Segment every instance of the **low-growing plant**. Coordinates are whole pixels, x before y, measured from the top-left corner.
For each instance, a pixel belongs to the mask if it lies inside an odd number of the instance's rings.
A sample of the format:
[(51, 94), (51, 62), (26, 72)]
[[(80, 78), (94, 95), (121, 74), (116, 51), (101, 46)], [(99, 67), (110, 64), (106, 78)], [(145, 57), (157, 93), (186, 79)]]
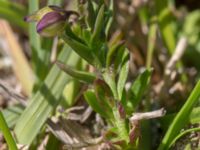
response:
[[(143, 137), (140, 132), (141, 119), (149, 119), (155, 117), (162, 117), (165, 113), (163, 108), (154, 116), (153, 112), (144, 113), (142, 117), (134, 118), (132, 117), (137, 114), (137, 109), (141, 102), (145, 94), (146, 89), (150, 86), (150, 81), (153, 70), (151, 66), (153, 51), (155, 43), (151, 43), (151, 38), (155, 36), (158, 28), (156, 24), (152, 24), (150, 28), (148, 54), (147, 67), (138, 75), (134, 81), (129, 81), (131, 85), (127, 86), (127, 81), (129, 77), (129, 70), (130, 52), (126, 45), (126, 43), (120, 34), (112, 34), (112, 27), (114, 12), (114, 0), (106, 1), (100, 0), (97, 2), (90, 0), (86, 2), (79, 2), (79, 11), (66, 10), (53, 4), (36, 11), (25, 17), (25, 21), (29, 22), (33, 21), (37, 23), (30, 26), (29, 30), (32, 35), (31, 41), (33, 50), (33, 64), (37, 81), (27, 106), (21, 108), (20, 114), (12, 125), (15, 124), (14, 131), (17, 142), (21, 144), (31, 145), (39, 133), (50, 116), (58, 113), (56, 109), (59, 104), (65, 108), (70, 107), (76, 102), (73, 94), (70, 95), (69, 101), (63, 100), (63, 90), (68, 86), (74, 90), (80, 89), (80, 86), (85, 86), (82, 95), (89, 106), (105, 120), (106, 126), (101, 142), (107, 143), (111, 148), (116, 149), (130, 150), (139, 149), (143, 143), (141, 142)], [(188, 99), (176, 116), (172, 116), (169, 127), (158, 149), (161, 150), (169, 149), (176, 140), (183, 135), (179, 132), (190, 121), (190, 117), (197, 112), (192, 112), (193, 108), (200, 97), (200, 82), (198, 82)], [(38, 51), (42, 49), (41, 40), (46, 41), (46, 46), (42, 47), (48, 47), (48, 44), (52, 45), (52, 41), (48, 38), (56, 37), (64, 45), (61, 51), (57, 52), (58, 56), (51, 68), (48, 71), (49, 59), (43, 60), (41, 58), (48, 57), (50, 52), (45, 53)], [(173, 54), (175, 42), (172, 37), (171, 41), (167, 41), (165, 37), (171, 37), (172, 33), (162, 32), (166, 24), (162, 21), (163, 5), (156, 1), (159, 13), (158, 19), (154, 15), (150, 20), (157, 21), (161, 29), (162, 35), (171, 54)], [(1, 129), (8, 134), (10, 138), (10, 143), (8, 137), (8, 144), (16, 148), (15, 143), (6, 127)], [(0, 113), (0, 121), (4, 118)], [(194, 128), (196, 132), (200, 128)], [(72, 80), (73, 86), (69, 84)], [(36, 35), (36, 30), (40, 37)], [(37, 65), (41, 65), (38, 70)], [(16, 24), (22, 24), (20, 21)]]

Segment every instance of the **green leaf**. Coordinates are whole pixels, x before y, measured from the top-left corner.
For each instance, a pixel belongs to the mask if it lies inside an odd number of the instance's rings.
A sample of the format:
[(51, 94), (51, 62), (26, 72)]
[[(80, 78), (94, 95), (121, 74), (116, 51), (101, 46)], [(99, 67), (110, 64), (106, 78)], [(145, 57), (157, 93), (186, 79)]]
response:
[(163, 139), (161, 144), (160, 145), (158, 149), (161, 150), (165, 150), (169, 149), (170, 146), (174, 139), (179, 133), (184, 126), (188, 123), (189, 119), (189, 117), (195, 104), (197, 103), (200, 97), (200, 80), (199, 80), (193, 90), (189, 97), (183, 106), (174, 119), (172, 123), (171, 123), (169, 128)]
[(76, 79), (81, 81), (84, 82), (92, 84), (96, 78), (94, 74), (87, 72), (83, 71), (79, 71), (72, 68), (58, 61), (56, 63), (60, 69), (69, 75), (75, 78)]
[(79, 42), (72, 39), (66, 35), (65, 36), (63, 33), (62, 38), (75, 52), (81, 57), (86, 60), (89, 64), (93, 64), (93, 61), (94, 59), (91, 51), (90, 48), (83, 44)]
[(105, 70), (103, 74), (103, 77), (106, 83), (107, 83), (111, 90), (113, 94), (115, 99), (119, 100), (118, 97), (117, 86), (115, 80), (115, 76), (112, 71), (108, 69), (109, 70)]
[(72, 39), (83, 44), (85, 44), (85, 43), (81, 38), (80, 39), (78, 35), (80, 34), (73, 32), (75, 29), (78, 30), (76, 29), (79, 28), (79, 25), (76, 25), (76, 28), (72, 31), (71, 26), (68, 24), (67, 23), (65, 30), (66, 35)]
[(103, 80), (99, 79), (98, 79), (96, 80), (95, 81), (93, 85), (94, 87), (94, 93), (95, 91), (96, 98), (98, 102), (98, 103), (103, 110), (107, 112), (107, 113), (110, 118), (113, 118), (112, 109), (113, 105), (114, 107), (114, 102), (112, 98), (111, 99), (112, 95), (111, 91), (109, 87)]
[[(63, 90), (66, 84), (69, 82), (70, 78), (55, 65), (53, 65), (53, 66), (49, 73), (44, 82), (38, 91), (34, 94), (25, 110), (20, 117), (15, 127), (15, 133), (19, 143), (24, 144), (30, 144), (38, 133), (41, 128), (44, 124), (46, 120), (54, 109), (55, 109), (59, 102), (61, 98)], [(67, 47), (65, 47), (60, 53), (58, 57), (59, 60), (64, 62), (64, 60), (66, 64), (68, 63), (72, 66), (76, 66), (80, 58), (74, 53), (73, 54), (71, 48)]]
[(149, 84), (152, 70), (147, 70), (149, 69), (145, 70), (142, 74), (139, 75), (132, 85), (131, 88), (132, 97), (131, 98), (132, 100), (131, 101), (133, 105), (134, 109), (137, 106), (142, 99), (142, 96), (147, 88)]
[(94, 29), (92, 36), (91, 43), (93, 44), (97, 39), (98, 41), (98, 39), (100, 36), (100, 34), (104, 26), (104, 5), (102, 5), (98, 13), (95, 24)]
[(104, 104), (101, 105), (96, 97), (95, 93), (93, 91), (89, 90), (84, 93), (84, 97), (89, 105), (93, 108), (94, 111), (98, 113), (102, 116), (108, 119), (110, 118), (110, 112), (103, 109), (102, 106)]
[(115, 56), (113, 56), (114, 60), (114, 71), (117, 73), (119, 73), (121, 69), (121, 65), (123, 64), (125, 56), (127, 55), (128, 51), (129, 50), (124, 47), (126, 46), (120, 46), (116, 52)]
[(4, 136), (10, 150), (17, 150), (16, 142), (15, 142), (14, 138), (13, 138), (11, 133), (6, 122), (2, 113), (0, 109), (0, 128)]
[(89, 25), (93, 32), (96, 17), (96, 13), (94, 9), (93, 2), (92, 4), (91, 0), (88, 0), (87, 7), (88, 14), (87, 19), (87, 21)]
[(125, 85), (128, 75), (129, 71), (129, 57), (128, 53), (125, 54), (127, 54), (124, 59), (123, 63), (121, 67), (121, 69), (118, 80), (117, 87), (118, 94), (120, 101), (122, 98), (123, 92)]
[(110, 0), (109, 8), (109, 12), (110, 14), (108, 16), (108, 20), (106, 24), (105, 31), (107, 38), (109, 36), (109, 32), (112, 24), (113, 22), (113, 14), (112, 14), (114, 10), (114, 0)]
[(122, 42), (117, 42), (119, 43), (115, 44), (109, 48), (109, 50), (107, 54), (106, 61), (106, 66), (109, 67), (110, 66), (112, 62), (115, 57), (115, 56), (118, 51), (124, 44), (123, 40)]

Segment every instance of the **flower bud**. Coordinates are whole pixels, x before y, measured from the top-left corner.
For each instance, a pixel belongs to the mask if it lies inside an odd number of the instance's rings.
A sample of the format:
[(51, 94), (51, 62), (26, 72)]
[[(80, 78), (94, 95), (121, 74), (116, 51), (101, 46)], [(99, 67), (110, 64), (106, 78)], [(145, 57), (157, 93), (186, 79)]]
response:
[(74, 14), (74, 15), (78, 16), (78, 13), (74, 11), (66, 11), (63, 9), (59, 7), (55, 6), (47, 6), (34, 13), (33, 14), (28, 16), (23, 19), (28, 22), (34, 21), (37, 22), (37, 26), (36, 28), (38, 33), (43, 36), (48, 37), (50, 37), (58, 35), (63, 31), (66, 24), (66, 22), (70, 16)]

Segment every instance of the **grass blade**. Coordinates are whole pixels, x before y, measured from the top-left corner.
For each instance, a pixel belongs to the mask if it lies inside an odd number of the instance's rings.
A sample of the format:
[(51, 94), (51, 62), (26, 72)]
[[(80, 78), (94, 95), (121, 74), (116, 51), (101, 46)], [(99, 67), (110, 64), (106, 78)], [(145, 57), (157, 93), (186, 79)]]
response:
[(8, 53), (13, 61), (13, 69), (15, 74), (20, 82), (21, 85), (23, 90), (26, 95), (30, 96), (32, 92), (33, 82), (34, 76), (32, 70), (26, 57), (19, 43), (16, 39), (14, 33), (11, 28), (9, 24), (5, 21), (1, 21), (0, 23), (0, 27), (3, 32), (8, 44), (9, 48), (7, 49)]
[(174, 139), (171, 143), (169, 147), (170, 147), (180, 138), (186, 134), (197, 131), (197, 132), (200, 131), (200, 127), (198, 127), (196, 128), (188, 129), (182, 132), (178, 135), (177, 135), (175, 139), (174, 137)]
[(174, 48), (175, 50), (176, 42), (175, 37), (173, 29), (172, 24), (173, 19), (172, 16), (170, 9), (168, 6), (169, 1), (167, 0), (157, 0), (155, 1), (156, 5), (157, 12), (158, 18), (158, 22), (162, 37), (163, 37), (163, 40), (169, 52), (169, 54), (173, 54)]
[[(32, 98), (27, 107), (23, 113), (20, 117), (15, 127), (15, 131), (17, 139), (18, 139), (19, 143), (26, 144), (30, 144), (33, 140), (46, 120), (49, 116), (51, 112), (55, 109), (59, 102), (61, 98), (63, 90), (67, 82), (68, 83), (70, 79), (70, 78), (55, 65), (54, 65), (50, 71), (43, 84), (40, 88), (35, 94)], [(61, 61), (71, 64), (68, 64), (75, 67), (79, 60), (79, 58), (76, 54), (72, 52), (71, 48), (67, 47), (61, 51), (58, 58), (60, 62)]]
[[(16, 25), (19, 27), (20, 27), (24, 30), (26, 30), (28, 26), (27, 25), (23, 20), (24, 16), (26, 15), (27, 11), (25, 7), (17, 3), (15, 3), (13, 2), (0, 0), (0, 17), (5, 19), (9, 21), (11, 24)], [(13, 19), (14, 18), (16, 19)]]
[(148, 42), (147, 55), (146, 66), (149, 70), (150, 69), (152, 62), (153, 54), (155, 46), (156, 38), (157, 26), (156, 22), (156, 18), (154, 15), (151, 19), (151, 22), (148, 34)]
[[(37, 35), (36, 28), (36, 23), (30, 23), (29, 26), (29, 39), (32, 51), (32, 59), (33, 69), (35, 72), (36, 76), (38, 80), (39, 81), (41, 81), (36, 83), (43, 83), (41, 82), (43, 81), (46, 76), (47, 71), (43, 71), (46, 70), (48, 70), (48, 65), (45, 64), (47, 64), (46, 61), (49, 56), (50, 50), (44, 49), (42, 47), (42, 42), (40, 37), (38, 33)], [(29, 14), (30, 14), (38, 10), (39, 8), (39, 0), (29, 0)]]
[(4, 116), (9, 128), (15, 127), (14, 126), (16, 123), (18, 119), (22, 113), (24, 109), (21, 105), (18, 104), (18, 105), (11, 106), (3, 110), (2, 112)]
[(3, 133), (3, 134), (8, 145), (10, 150), (17, 150), (17, 147), (15, 142), (12, 136), (12, 134), (11, 134), (7, 124), (1, 111), (0, 112), (0, 128)]
[(199, 99), (200, 97), (200, 80), (199, 80), (189, 97), (179, 112), (174, 119), (169, 128), (163, 139), (161, 144), (160, 145), (158, 149), (161, 150), (165, 150), (169, 149), (169, 147), (174, 139), (183, 127), (188, 123), (189, 119), (189, 117), (194, 106)]

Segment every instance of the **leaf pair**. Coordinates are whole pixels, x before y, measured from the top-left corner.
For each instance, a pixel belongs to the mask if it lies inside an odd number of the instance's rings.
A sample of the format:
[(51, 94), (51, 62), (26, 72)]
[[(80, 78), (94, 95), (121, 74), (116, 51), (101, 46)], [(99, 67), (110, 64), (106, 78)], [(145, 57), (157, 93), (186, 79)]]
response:
[(112, 108), (112, 104), (110, 103), (112, 103), (107, 96), (107, 99), (105, 95), (105, 89), (104, 91), (100, 85), (99, 85), (98, 81), (96, 82), (94, 86), (95, 86), (95, 91), (89, 90), (84, 93), (84, 96), (89, 105), (92, 107), (94, 111), (98, 113), (105, 118), (109, 120), (112, 119), (113, 119)]

